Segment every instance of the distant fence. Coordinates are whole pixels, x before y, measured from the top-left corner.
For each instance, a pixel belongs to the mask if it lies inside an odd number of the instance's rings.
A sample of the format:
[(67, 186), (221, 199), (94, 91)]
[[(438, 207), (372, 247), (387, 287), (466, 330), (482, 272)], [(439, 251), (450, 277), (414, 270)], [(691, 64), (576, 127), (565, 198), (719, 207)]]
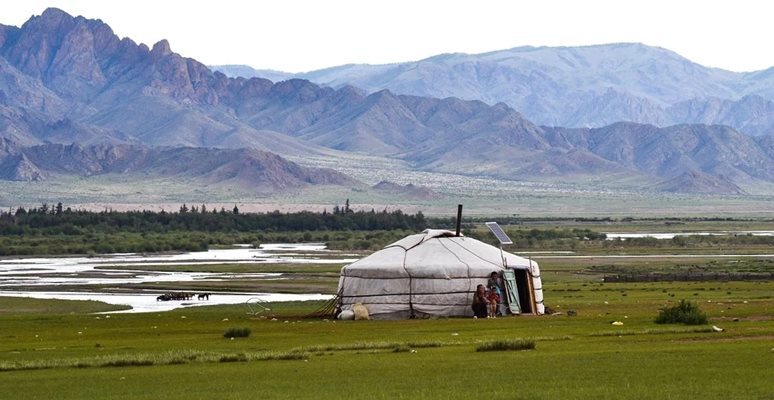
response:
[(606, 276), (602, 277), (604, 282), (655, 282), (678, 281), (759, 281), (774, 280), (774, 272), (737, 273), (725, 272), (692, 272), (689, 273), (655, 274), (656, 273), (644, 274), (623, 274)]

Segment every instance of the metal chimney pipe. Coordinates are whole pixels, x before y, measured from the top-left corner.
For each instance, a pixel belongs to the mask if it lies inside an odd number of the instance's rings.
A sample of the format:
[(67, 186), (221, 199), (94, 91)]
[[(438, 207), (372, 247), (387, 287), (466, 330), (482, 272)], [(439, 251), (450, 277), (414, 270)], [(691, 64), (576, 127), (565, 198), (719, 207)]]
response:
[(461, 224), (462, 212), (463, 206), (462, 204), (458, 204), (457, 216), (456, 225), (456, 232), (455, 236), (459, 237), (460, 236)]

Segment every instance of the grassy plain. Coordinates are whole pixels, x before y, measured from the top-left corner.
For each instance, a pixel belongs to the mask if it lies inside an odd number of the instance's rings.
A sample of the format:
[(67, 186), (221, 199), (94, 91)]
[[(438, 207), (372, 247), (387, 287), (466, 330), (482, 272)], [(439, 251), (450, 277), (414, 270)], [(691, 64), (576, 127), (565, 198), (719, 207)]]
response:
[[(275, 318), (249, 315), (245, 306), (215, 306), (145, 314), (92, 314), (95, 310), (61, 301), (55, 309), (36, 306), (37, 300), (0, 298), (0, 398), (29, 399), (153, 399), (183, 396), (188, 399), (405, 398), (585, 399), (590, 398), (621, 399), (662, 398), (768, 399), (774, 394), (770, 368), (774, 354), (774, 282), (682, 282), (604, 283), (592, 276), (580, 275), (546, 264), (544, 270), (547, 303), (561, 314), (541, 317), (522, 316), (490, 320), (456, 319), (345, 322), (303, 317), (320, 306), (318, 302), (273, 304)], [(708, 326), (658, 325), (653, 322), (659, 308), (676, 303), (680, 298), (696, 302), (724, 332), (715, 332)], [(491, 341), (529, 339), (536, 343), (535, 350), (476, 352), (476, 348)], [(231, 328), (248, 328), (253, 332), (248, 338), (224, 339), (222, 333)], [(623, 321), (623, 326), (612, 326), (611, 321)], [(578, 316), (566, 315), (572, 309)]]
[[(244, 212), (270, 212), (274, 210), (285, 212), (332, 210), (335, 205), (343, 206), (345, 199), (350, 199), (354, 210), (400, 209), (408, 213), (422, 212), (429, 216), (450, 216), (455, 213), (457, 204), (464, 204), (466, 215), (481, 215), (589, 217), (670, 216), (703, 217), (774, 217), (774, 187), (767, 187), (738, 196), (649, 192), (634, 184), (631, 188), (607, 187), (604, 181), (556, 182), (530, 182), (411, 170), (408, 166), (394, 160), (312, 160), (305, 157), (293, 160), (308, 166), (331, 167), (363, 182), (352, 187), (313, 187), (269, 194), (256, 192), (252, 187), (226, 187), (188, 179), (149, 177), (144, 175), (110, 174), (87, 177), (53, 176), (42, 182), (22, 182), (0, 181), (0, 208), (7, 208), (39, 206), (43, 202), (101, 211), (105, 209), (124, 210), (177, 210), (181, 204), (207, 204), (208, 208), (230, 208), (236, 205)], [(433, 199), (416, 198), (400, 193), (382, 193), (370, 187), (383, 180), (428, 187), (438, 195)]]
[[(183, 397), (187, 399), (459, 399), (645, 399), (774, 399), (774, 385), (771, 373), (774, 357), (774, 281), (721, 280), (605, 283), (602, 277), (620, 273), (771, 272), (772, 257), (719, 257), (714, 249), (674, 247), (577, 249), (575, 254), (532, 254), (541, 266), (546, 302), (557, 314), (550, 316), (526, 316), (476, 320), (463, 318), (391, 321), (340, 321), (305, 317), (322, 306), (323, 302), (271, 303), (272, 314), (251, 315), (245, 305), (197, 307), (161, 313), (104, 314), (116, 307), (94, 303), (0, 297), (0, 399), (151, 399)], [(194, 283), (201, 290), (335, 291), (337, 265), (164, 265), (165, 270), (284, 273), (286, 279)], [(660, 308), (678, 303), (682, 298), (697, 304), (710, 318), (709, 326), (660, 325), (653, 322)], [(523, 340), (535, 342), (534, 350), (475, 351), (497, 341), (518, 342)], [(588, 224), (563, 221), (518, 225), (516, 229), (559, 229), (588, 228)], [(737, 242), (723, 254), (772, 250)], [(738, 229), (771, 230), (771, 221), (738, 222)], [(232, 340), (222, 337), (227, 330), (249, 328), (251, 336)], [(701, 226), (688, 225), (680, 229), (725, 229), (730, 225), (715, 221)], [(675, 227), (656, 220), (641, 228), (646, 231)], [(164, 289), (187, 289), (186, 283), (166, 283)], [(157, 266), (138, 265), (126, 268), (162, 269)], [(591, 228), (601, 232), (609, 226), (596, 224)], [(631, 231), (631, 227), (613, 224), (618, 229)]]

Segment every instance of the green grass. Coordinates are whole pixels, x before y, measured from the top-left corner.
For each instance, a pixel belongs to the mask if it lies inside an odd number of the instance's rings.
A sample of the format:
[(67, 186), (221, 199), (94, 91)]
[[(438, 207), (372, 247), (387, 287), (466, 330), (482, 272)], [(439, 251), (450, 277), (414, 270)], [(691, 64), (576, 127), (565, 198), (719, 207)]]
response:
[(21, 314), (25, 313), (44, 314), (60, 314), (69, 313), (78, 314), (104, 312), (125, 310), (129, 308), (128, 306), (112, 305), (95, 301), (65, 301), (49, 299), (35, 299), (16, 297), (4, 297), (0, 296), (0, 316), (7, 314)]
[[(599, 283), (585, 279), (550, 280), (544, 273), (547, 302), (558, 311), (577, 310), (577, 316), (516, 317), (478, 320), (457, 318), (449, 319), (385, 321), (340, 321), (300, 318), (320, 306), (321, 302), (272, 304), (273, 309), (283, 309), (283, 318), (254, 318), (239, 305), (202, 307), (162, 313), (95, 315), (85, 308), (70, 314), (71, 302), (58, 301), (61, 312), (38, 313), (22, 299), (0, 315), (0, 398), (114, 399), (157, 399), (185, 394), (188, 399), (229, 398), (345, 398), (399, 398), (425, 399), (483, 397), (490, 398), (579, 399), (592, 398), (619, 399), (659, 398), (690, 399), (701, 393), (702, 398), (765, 398), (773, 392), (769, 377), (771, 349), (774, 345), (774, 282)], [(652, 322), (659, 308), (675, 304), (684, 297), (696, 302), (724, 332), (713, 332), (705, 327), (665, 326)], [(493, 345), (504, 350), (515, 337), (535, 344), (535, 350), (480, 352), (476, 349)], [(223, 332), (235, 326), (251, 329), (250, 337), (224, 341)], [(492, 384), (489, 372), (499, 365), (508, 368), (507, 378)], [(612, 320), (624, 321), (624, 326), (610, 326)]]

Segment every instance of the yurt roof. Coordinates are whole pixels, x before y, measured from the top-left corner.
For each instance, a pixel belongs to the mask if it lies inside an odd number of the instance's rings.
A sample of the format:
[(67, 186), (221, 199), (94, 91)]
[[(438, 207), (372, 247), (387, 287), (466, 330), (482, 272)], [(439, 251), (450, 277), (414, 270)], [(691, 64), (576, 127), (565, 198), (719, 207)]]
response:
[(485, 274), (503, 269), (503, 257), (510, 268), (526, 269), (536, 263), (522, 257), (503, 251), (496, 247), (472, 238), (461, 236), (455, 236), (454, 232), (446, 230), (426, 230), (420, 234), (410, 235), (387, 246), (382, 250), (376, 252), (344, 268), (342, 272), (349, 276), (372, 277), (399, 276), (428, 277), (437, 277), (452, 278)]

